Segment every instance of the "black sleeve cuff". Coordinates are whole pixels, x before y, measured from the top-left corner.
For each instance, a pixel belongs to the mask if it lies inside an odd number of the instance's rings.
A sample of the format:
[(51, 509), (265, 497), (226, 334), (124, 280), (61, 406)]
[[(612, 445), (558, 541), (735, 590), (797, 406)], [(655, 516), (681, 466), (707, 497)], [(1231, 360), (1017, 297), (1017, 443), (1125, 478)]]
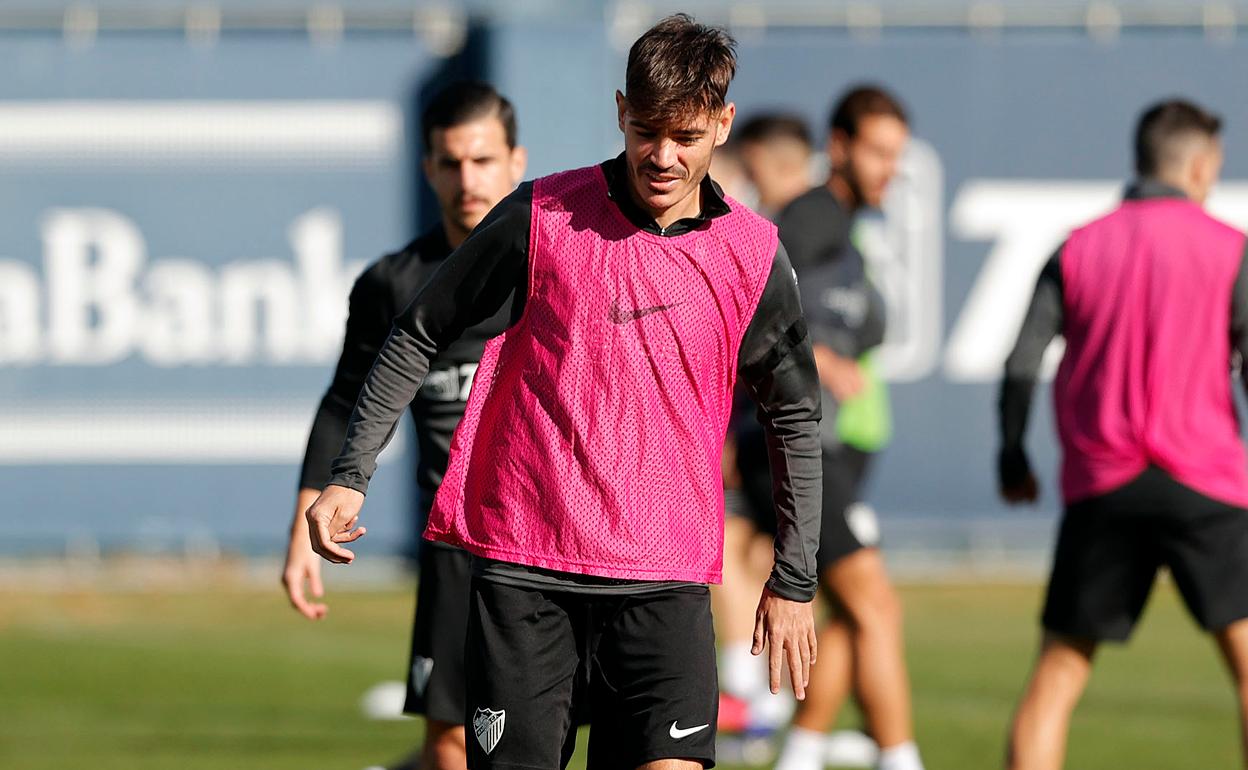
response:
[(807, 585), (795, 585), (773, 572), (773, 573), (764, 586), (773, 593), (787, 600), (806, 603), (812, 601), (817, 591), (817, 584)]
[(331, 477), (326, 485), (336, 485), (352, 489), (363, 494), (367, 494), (368, 480), (363, 477), (356, 474), (340, 474)]

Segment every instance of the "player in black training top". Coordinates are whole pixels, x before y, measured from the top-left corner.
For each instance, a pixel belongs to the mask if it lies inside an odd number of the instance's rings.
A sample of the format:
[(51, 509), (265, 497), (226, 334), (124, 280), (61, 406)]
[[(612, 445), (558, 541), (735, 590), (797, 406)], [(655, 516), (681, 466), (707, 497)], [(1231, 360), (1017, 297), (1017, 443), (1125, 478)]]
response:
[[(425, 175), (438, 199), (442, 222), (400, 250), (375, 262), (358, 278), (352, 290), (342, 356), (315, 418), (304, 460), (283, 580), (292, 605), (310, 620), (324, 617), (326, 606), (305, 596), (305, 580), (315, 600), (322, 597), (321, 558), (311, 550), (304, 514), (330, 478), (330, 465), (341, 450), (356, 399), (397, 314), (402, 311), (449, 254), (522, 178), (527, 160), (524, 148), (516, 146), (516, 123), (512, 105), (488, 85), (477, 83), (453, 84), (437, 96), (422, 116)], [(420, 759), (423, 770), (462, 770), (466, 767), (464, 721), (464, 653), (470, 577), (467, 552), (426, 541), (420, 556), (420, 577), (404, 711), (427, 717), (426, 736)], [(495, 317), (469, 329), (434, 360), (428, 376), (410, 408), (420, 448), (416, 474), (422, 506), (426, 513), (446, 469), (452, 435), (461, 419), (485, 341), (506, 329), (510, 310), (505, 306)]]
[[(860, 209), (880, 207), (909, 137), (907, 115), (897, 99), (879, 87), (861, 86), (848, 90), (833, 109), (829, 127), (830, 179), (789, 203), (776, 219), (781, 238), (789, 249), (797, 275), (823, 391), (823, 518), (817, 562), (822, 592), (834, 609), (820, 633), (821, 660), (812, 670), (810, 696), (798, 707), (776, 770), (821, 770), (824, 761), (825, 735), (852, 683), (870, 734), (880, 748), (878, 767), (884, 770), (923, 770), (913, 739), (909, 686), (902, 648), (901, 609), (878, 550), (878, 527), (870, 510), (857, 503), (870, 458), (886, 445), (891, 429), (885, 385), (871, 362), (870, 351), (884, 339), (883, 304), (868, 278), (866, 265), (852, 238), (853, 219)], [(747, 449), (758, 442), (740, 441), (746, 489), (756, 488), (758, 457)]]
[[(771, 694), (767, 663), (752, 654), (755, 607), (759, 588), (765, 582), (772, 567), (771, 541), (776, 524), (770, 498), (770, 478), (761, 428), (755, 416), (755, 407), (743, 389), (739, 387), (723, 461), (725, 474), (724, 583), (712, 592), (717, 638), (720, 647), (719, 670), (721, 689), (719, 724), (726, 732), (745, 732), (753, 739), (786, 726), (793, 712), (795, 700), (785, 693)], [(731, 140), (713, 157), (712, 174), (736, 200), (755, 201), (755, 211), (772, 219), (793, 199), (809, 190), (813, 182), (811, 171), (813, 148), (809, 132), (802, 119), (782, 113), (767, 112), (754, 115), (734, 128)], [(738, 470), (736, 436), (748, 425), (756, 442), (750, 449), (759, 454), (753, 469), (763, 476), (764, 496), (761, 506), (751, 504), (742, 489), (742, 476)], [(733, 162), (747, 187), (741, 194), (728, 190), (723, 171), (733, 172)]]
[[(399, 414), (428, 372), (430, 354), (456, 338), (465, 326), (525, 296), (523, 317), (509, 328), (494, 373), (521, 391), (492, 391), (479, 427), (497, 441), (482, 455), (456, 441), (450, 462), (453, 473), (467, 455), (504, 461), (494, 492), (487, 492), (491, 468), (472, 462), (470, 503), (434, 507), (444, 518), (434, 536), (472, 543), (474, 558), (467, 650), (467, 693), (474, 735), (469, 738), (469, 768), (558, 768), (566, 765), (576, 735), (572, 720), (579, 705), (590, 708), (589, 767), (690, 769), (714, 765), (717, 692), (707, 584), (716, 577), (678, 561), (664, 564), (653, 549), (718, 562), (717, 437), (703, 434), (697, 449), (678, 445), (645, 423), (647, 406), (665, 397), (721, 400), (699, 406), (713, 422), (723, 420), (733, 367), (758, 403), (768, 435), (779, 521), (773, 573), (758, 603), (755, 652), (768, 654), (775, 691), (785, 662), (798, 699), (815, 656), (810, 600), (818, 589), (814, 567), (819, 517), (818, 380), (787, 255), (768, 224), (733, 205), (706, 174), (715, 148), (728, 138), (735, 109), (725, 96), (736, 66), (729, 35), (677, 13), (652, 27), (630, 48), (624, 91), (614, 95), (626, 152), (600, 164), (522, 185), (493, 211), (450, 257), (399, 319), (363, 387), (330, 482), (307, 514), (314, 551), (336, 564), (353, 562), (358, 519), (375, 461)], [(628, 503), (639, 495), (660, 506), (679, 478), (654, 464), (626, 466), (659, 470), (620, 475), (612, 423), (606, 410), (615, 408), (649, 447), (680, 460), (704, 505), (690, 506), (700, 531), (675, 549), (664, 540), (669, 512)], [(676, 279), (674, 271), (688, 271), (691, 305), (661, 316), (656, 303), (633, 305), (640, 312), (620, 314), (612, 297), (673, 288), (646, 282)], [(496, 550), (459, 529), (483, 524), (483, 515), (503, 528), (476, 531), (490, 543), (537, 532), (530, 548)], [(718, 293), (741, 291), (736, 275), (747, 277), (756, 295), (746, 305)], [(671, 335), (692, 317), (723, 321), (701, 326), (683, 341)], [(543, 344), (579, 373), (563, 379)], [(549, 196), (547, 185), (577, 184), (576, 194)], [(514, 504), (524, 527), (494, 516)], [(604, 561), (575, 562), (596, 542)], [(696, 381), (693, 371), (722, 372), (716, 384)], [(475, 419), (483, 390), (476, 390), (465, 419)], [(726, 280), (721, 265), (751, 263)], [(488, 421), (497, 406), (517, 419)], [(495, 458), (498, 440), (519, 448)], [(480, 492), (502, 503), (499, 509), (472, 497)], [(725, 232), (742, 236), (741, 243), (726, 244)], [(574, 415), (584, 409), (594, 415), (587, 424)], [(585, 505), (558, 499), (565, 490)], [(446, 526), (451, 511), (465, 519)], [(624, 379), (607, 381), (619, 365)], [(554, 521), (572, 528), (555, 533)]]

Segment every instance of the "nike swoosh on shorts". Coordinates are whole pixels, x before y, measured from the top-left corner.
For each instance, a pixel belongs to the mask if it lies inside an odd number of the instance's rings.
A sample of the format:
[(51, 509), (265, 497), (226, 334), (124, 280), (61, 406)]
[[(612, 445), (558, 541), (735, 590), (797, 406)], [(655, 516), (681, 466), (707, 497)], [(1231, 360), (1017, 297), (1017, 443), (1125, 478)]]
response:
[(709, 727), (709, 723), (690, 728), (678, 728), (677, 724), (674, 720), (670, 728), (669, 733), (672, 738), (678, 740), (703, 730)]

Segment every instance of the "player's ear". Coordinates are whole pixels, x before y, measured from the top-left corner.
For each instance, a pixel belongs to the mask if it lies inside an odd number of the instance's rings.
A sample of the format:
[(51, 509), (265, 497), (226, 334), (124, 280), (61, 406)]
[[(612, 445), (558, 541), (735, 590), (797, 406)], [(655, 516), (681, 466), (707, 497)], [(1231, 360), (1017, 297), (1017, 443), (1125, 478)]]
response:
[(626, 97), (618, 89), (615, 94), (617, 109), (617, 121), (619, 129), (622, 133), (625, 131), (625, 116), (628, 110)]
[(510, 161), (510, 170), (513, 184), (518, 184), (524, 177), (525, 171), (527, 167), (527, 149), (522, 146), (516, 146), (511, 150)]
[(1203, 194), (1202, 198), (1207, 198), (1217, 184), (1220, 176), (1224, 158), (1221, 143), (1217, 138), (1207, 141), (1205, 150), (1200, 154), (1202, 158), (1201, 179)]
[(721, 111), (716, 123), (716, 128), (715, 147), (721, 146), (728, 140), (735, 116), (735, 103), (729, 102)]
[(423, 154), (421, 162), (422, 170), (426, 178), (427, 179), (431, 179), (433, 175), (433, 161), (431, 155), (427, 152)]

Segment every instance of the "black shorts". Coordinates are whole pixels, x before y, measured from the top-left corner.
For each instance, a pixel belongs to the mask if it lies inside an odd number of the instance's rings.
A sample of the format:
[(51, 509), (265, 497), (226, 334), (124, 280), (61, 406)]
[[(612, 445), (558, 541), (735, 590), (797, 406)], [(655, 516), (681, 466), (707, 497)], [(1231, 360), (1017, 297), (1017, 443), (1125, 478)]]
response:
[(501, 768), (562, 768), (570, 759), (575, 742), (575, 712), (587, 708), (590, 718), (588, 767), (630, 770), (647, 762), (669, 758), (691, 759), (713, 767), (718, 703), (716, 660), (707, 586), (678, 586), (667, 590), (623, 596), (555, 591), (509, 585), (478, 576), (473, 578), (467, 650), (468, 696), (468, 766), (474, 770)]
[[(846, 445), (823, 451), (823, 480), (822, 517), (817, 565), (820, 574), (830, 565), (860, 549), (879, 545), (879, 531), (874, 512), (860, 501), (862, 486), (873, 455)], [(739, 437), (737, 455), (746, 507), (759, 531), (774, 537), (776, 525), (771, 478), (766, 447), (761, 431), (750, 431)]]
[(428, 719), (458, 725), (462, 724), (466, 708), (465, 693), (464, 642), (466, 637), (470, 583), (470, 556), (466, 551), (425, 542), (421, 550), (419, 582), (413, 628), (404, 712), (424, 716)]
[(1062, 519), (1042, 621), (1045, 629), (1066, 635), (1096, 640), (1127, 640), (1144, 607), (1159, 567), (1167, 566), (1191, 614), (1204, 629), (1217, 630), (1248, 616), (1248, 511), (1204, 496), (1179, 483), (1158, 468), (1150, 467), (1132, 482), (1111, 493), (1071, 504)]

